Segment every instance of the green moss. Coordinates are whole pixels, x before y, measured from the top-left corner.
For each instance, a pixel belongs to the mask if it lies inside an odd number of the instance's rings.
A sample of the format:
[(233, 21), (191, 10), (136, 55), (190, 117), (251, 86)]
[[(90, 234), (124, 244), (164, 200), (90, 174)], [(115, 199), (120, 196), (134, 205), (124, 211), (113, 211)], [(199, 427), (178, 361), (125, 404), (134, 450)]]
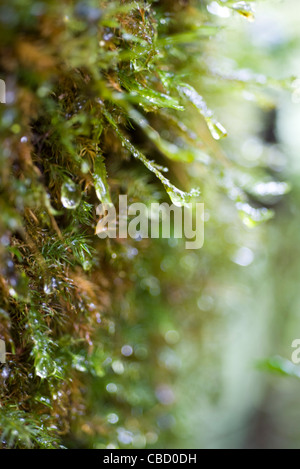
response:
[[(172, 414), (155, 392), (163, 382), (165, 387), (172, 383), (177, 366), (162, 366), (153, 350), (163, 350), (163, 335), (167, 329), (176, 329), (181, 322), (179, 311), (189, 287), (185, 281), (187, 273), (183, 269), (179, 277), (166, 273), (160, 282), (159, 265), (173, 263), (169, 245), (163, 241), (141, 242), (137, 247), (130, 241), (101, 241), (95, 236), (96, 208), (99, 202), (115, 201), (119, 193), (127, 193), (133, 201), (167, 200), (167, 191), (172, 201), (191, 201), (212, 186), (218, 191), (227, 192), (238, 186), (222, 152), (214, 140), (226, 134), (205, 103), (206, 86), (204, 78), (213, 74), (199, 58), (210, 38), (219, 31), (201, 7), (202, 2), (86, 1), (4, 1), (0, 7), (7, 12), (1, 19), (1, 78), (5, 78), (9, 92), (9, 102), (0, 108), (1, 132), (1, 248), (1, 314), (0, 337), (7, 342), (7, 364), (1, 366), (0, 383), (1, 408), (0, 421), (3, 447), (100, 447), (125, 444), (120, 433), (129, 431), (134, 446), (154, 446), (175, 438), (172, 428)], [(248, 194), (238, 187), (236, 200), (242, 212), (248, 202)], [(189, 175), (193, 163), (205, 176), (194, 186)], [(200, 112), (193, 118), (190, 103)], [(176, 290), (179, 306), (171, 302)], [(195, 267), (194, 274), (201, 278), (205, 275)], [(123, 356), (120, 349), (129, 344)]]

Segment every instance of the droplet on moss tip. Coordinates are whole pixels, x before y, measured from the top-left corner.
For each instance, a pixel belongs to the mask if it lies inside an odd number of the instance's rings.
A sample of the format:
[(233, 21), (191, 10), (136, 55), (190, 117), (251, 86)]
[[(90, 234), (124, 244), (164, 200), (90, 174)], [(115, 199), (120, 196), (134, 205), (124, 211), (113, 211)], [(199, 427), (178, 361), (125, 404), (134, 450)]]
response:
[(81, 191), (79, 187), (71, 180), (67, 180), (69, 181), (64, 182), (61, 189), (61, 201), (64, 207), (68, 209), (75, 209), (79, 206), (81, 199)]

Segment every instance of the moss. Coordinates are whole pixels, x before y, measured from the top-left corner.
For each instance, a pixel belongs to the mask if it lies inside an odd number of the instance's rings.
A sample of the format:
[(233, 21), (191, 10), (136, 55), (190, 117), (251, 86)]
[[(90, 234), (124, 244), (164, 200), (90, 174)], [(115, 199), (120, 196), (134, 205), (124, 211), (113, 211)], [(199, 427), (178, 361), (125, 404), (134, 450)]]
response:
[[(173, 381), (175, 370), (161, 367), (153, 351), (162, 346), (162, 333), (167, 327), (176, 329), (188, 290), (184, 278), (166, 274), (161, 282), (157, 270), (169, 246), (162, 241), (142, 241), (137, 247), (132, 241), (116, 240), (106, 242), (95, 237), (96, 207), (101, 202), (116, 201), (119, 194), (127, 193), (131, 201), (174, 200), (190, 200), (201, 192), (192, 186), (188, 171), (195, 165), (209, 178), (201, 183), (225, 192), (229, 189), (223, 178), (215, 176), (225, 171), (231, 174), (223, 154), (215, 141), (226, 134), (205, 103), (206, 83), (201, 79), (212, 73), (199, 58), (211, 36), (217, 34), (219, 28), (212, 23), (200, 2), (142, 1), (44, 1), (4, 0), (1, 5), (1, 76), (7, 83), (8, 103), (1, 106), (1, 218), (0, 337), (6, 341), (8, 362), (0, 368), (2, 447), (101, 447), (125, 444), (121, 433), (129, 431), (135, 446), (163, 444), (172, 430), (172, 416), (155, 393), (162, 382), (166, 388)], [(247, 194), (239, 187), (238, 200), (242, 212), (246, 210)], [(120, 349), (131, 343), (124, 356)], [(161, 165), (168, 168), (168, 173), (162, 172)], [(111, 424), (118, 419), (118, 428)], [(204, 278), (200, 270), (197, 278)]]

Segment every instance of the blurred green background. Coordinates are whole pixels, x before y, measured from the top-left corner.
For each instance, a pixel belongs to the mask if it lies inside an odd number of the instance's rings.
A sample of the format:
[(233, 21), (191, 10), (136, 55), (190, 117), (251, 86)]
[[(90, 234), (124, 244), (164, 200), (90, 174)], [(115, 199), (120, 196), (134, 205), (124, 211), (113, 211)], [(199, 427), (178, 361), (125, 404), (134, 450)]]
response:
[[(275, 210), (275, 218), (252, 230), (245, 227), (241, 233), (236, 227), (234, 217), (230, 220), (230, 208), (220, 204), (219, 218), (225, 220), (222, 228), (211, 230), (207, 221), (205, 247), (215, 255), (211, 284), (198, 304), (202, 316), (211, 317), (205, 324), (197, 323), (202, 339), (195, 333), (194, 344), (181, 343), (180, 352), (183, 364), (189, 363), (177, 384), (184, 406), (178, 417), (185, 422), (185, 411), (189, 414), (185, 444), (205, 447), (272, 448), (300, 448), (299, 378), (286, 378), (285, 373), (299, 373), (299, 369), (286, 360), (291, 360), (291, 342), (300, 336), (299, 249), (299, 194), (300, 116), (299, 81), (293, 81), (294, 92), (286, 91), (266, 90), (263, 75), (270, 77), (270, 81), (300, 76), (300, 36), (299, 25), (300, 5), (297, 0), (277, 1), (257, 1), (255, 21), (250, 22), (236, 16), (229, 22), (224, 18), (218, 19), (225, 29), (209, 46), (217, 59), (216, 73), (229, 77), (222, 89), (216, 89), (211, 99), (222, 123), (226, 126), (229, 136), (224, 145), (234, 161), (258, 174), (263, 167), (268, 174), (280, 181), (287, 181), (291, 186), (291, 192), (283, 197), (264, 194), (260, 200)], [(214, 1), (213, 12), (227, 17), (226, 10), (217, 8)], [(248, 86), (247, 81), (252, 79), (255, 72), (258, 86)], [(217, 215), (212, 211), (211, 218)]]

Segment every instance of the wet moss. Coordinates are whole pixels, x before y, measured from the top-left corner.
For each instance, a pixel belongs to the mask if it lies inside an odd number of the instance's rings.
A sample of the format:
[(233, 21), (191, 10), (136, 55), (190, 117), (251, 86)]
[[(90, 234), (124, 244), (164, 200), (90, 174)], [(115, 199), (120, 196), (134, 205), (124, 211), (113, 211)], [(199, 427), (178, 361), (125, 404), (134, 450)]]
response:
[[(207, 182), (222, 191), (229, 192), (228, 181), (219, 176), (228, 166), (215, 142), (226, 133), (212, 115), (200, 93), (205, 94), (205, 85), (200, 78), (210, 73), (205, 63), (195, 64), (210, 37), (218, 33), (219, 28), (209, 20), (203, 2), (173, 1), (47, 1), (4, 0), (0, 8), (1, 78), (5, 79), (7, 87), (7, 103), (0, 108), (1, 155), (0, 160), (1, 195), (0, 203), (1, 217), (0, 336), (7, 345), (7, 363), (0, 369), (0, 389), (1, 403), (0, 422), (2, 447), (34, 447), (41, 448), (126, 446), (129, 440), (136, 447), (153, 446), (164, 441), (172, 434), (172, 394), (169, 389), (177, 367), (158, 359), (153, 351), (164, 348), (163, 332), (167, 326), (173, 331), (181, 319), (177, 310), (182, 310), (185, 296), (192, 293), (184, 281), (185, 271), (180, 278), (168, 274), (160, 281), (158, 271), (163, 262), (165, 271), (172, 260), (163, 258), (170, 246), (153, 241), (150, 259), (148, 239), (136, 244), (125, 240), (103, 241), (95, 236), (98, 202), (116, 201), (119, 194), (128, 194), (131, 201), (164, 201), (168, 200), (186, 202), (200, 196), (203, 187), (193, 187), (188, 171), (193, 163), (212, 176)], [(197, 134), (190, 126), (189, 104), (197, 108)], [(236, 199), (242, 212), (246, 206), (247, 194), (240, 188)], [(202, 286), (204, 275), (193, 266)], [(192, 88), (199, 77), (199, 92)]]

